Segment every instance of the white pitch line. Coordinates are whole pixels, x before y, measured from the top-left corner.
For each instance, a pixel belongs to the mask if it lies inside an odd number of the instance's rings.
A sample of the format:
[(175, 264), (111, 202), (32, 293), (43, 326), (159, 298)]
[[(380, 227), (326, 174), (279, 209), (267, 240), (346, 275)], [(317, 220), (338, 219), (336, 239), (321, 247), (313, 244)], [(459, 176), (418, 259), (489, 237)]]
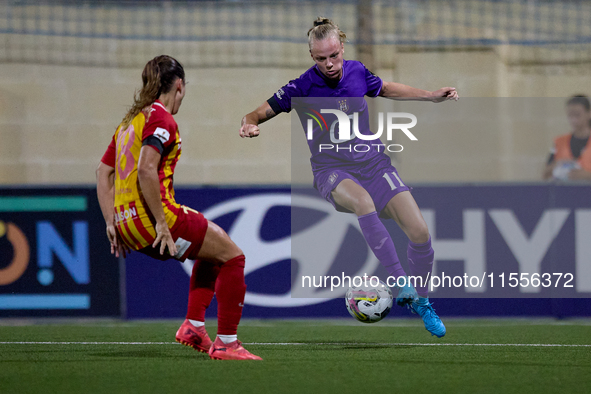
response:
[(4, 342), (0, 342), (0, 345), (20, 344), (25, 345), (179, 345), (175, 342), (45, 342), (23, 341), (6, 341)]
[[(346, 342), (334, 342), (302, 343), (290, 342), (276, 343), (253, 342), (243, 344), (248, 345), (273, 346), (471, 346), (494, 347), (591, 347), (591, 344), (506, 344), (454, 343), (368, 343)], [(180, 345), (175, 342), (48, 342), (20, 341), (3, 341), (0, 345)]]
[(369, 345), (376, 346), (488, 346), (492, 347), (496, 346), (499, 347), (505, 346), (510, 347), (591, 347), (591, 344), (481, 344), (459, 343), (351, 343), (277, 343), (260, 343), (255, 342), (251, 343), (243, 343), (247, 345), (283, 345), (287, 346), (294, 345), (323, 345), (346, 346), (365, 346)]

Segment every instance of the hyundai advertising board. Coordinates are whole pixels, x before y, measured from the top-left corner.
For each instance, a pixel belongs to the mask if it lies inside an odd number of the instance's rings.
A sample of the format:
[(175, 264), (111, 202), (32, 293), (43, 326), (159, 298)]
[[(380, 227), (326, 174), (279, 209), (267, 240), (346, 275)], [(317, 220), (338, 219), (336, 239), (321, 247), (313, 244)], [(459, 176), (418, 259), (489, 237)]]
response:
[[(585, 197), (591, 193), (589, 186), (532, 185), (528, 186), (499, 185), (495, 186), (416, 186), (413, 193), (431, 230), (436, 259), (433, 272), (431, 297), (441, 315), (591, 315), (588, 298), (591, 294), (591, 252), (587, 240), (591, 238), (591, 201)], [(330, 283), (303, 293), (293, 291), (309, 283), (305, 278), (317, 275), (328, 278), (342, 275), (346, 266), (348, 275), (376, 274), (383, 278), (385, 272), (366, 245), (354, 215), (337, 212), (311, 188), (220, 188), (182, 189), (177, 190), (177, 201), (198, 210), (225, 229), (246, 255), (246, 272), (247, 292), (243, 317), (260, 317), (348, 316), (341, 293), (330, 290)], [(156, 261), (138, 253), (132, 253), (126, 263), (127, 312), (129, 318), (181, 317), (185, 315), (192, 262)], [(386, 222), (405, 268), (407, 238), (392, 220)], [(392, 315), (408, 315), (405, 310), (394, 308)], [(208, 311), (209, 316), (215, 315), (215, 300)]]

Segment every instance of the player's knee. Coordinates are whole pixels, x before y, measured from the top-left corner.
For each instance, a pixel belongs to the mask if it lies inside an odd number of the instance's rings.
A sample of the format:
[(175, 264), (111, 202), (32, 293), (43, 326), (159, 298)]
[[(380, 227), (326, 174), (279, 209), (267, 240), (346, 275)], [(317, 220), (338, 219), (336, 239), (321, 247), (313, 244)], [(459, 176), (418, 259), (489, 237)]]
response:
[(366, 194), (356, 199), (354, 206), (355, 215), (360, 216), (365, 215), (375, 211), (375, 206), (373, 201), (369, 194)]
[(429, 231), (427, 226), (426, 223), (422, 222), (421, 224), (413, 226), (414, 227), (410, 230), (408, 235), (410, 240), (415, 243), (425, 243), (429, 240), (430, 234), (429, 236)]
[(232, 258), (225, 261), (225, 262), (221, 263), (222, 265), (228, 267), (230, 266), (239, 268), (244, 269), (245, 267), (245, 255), (244, 257), (243, 253)]

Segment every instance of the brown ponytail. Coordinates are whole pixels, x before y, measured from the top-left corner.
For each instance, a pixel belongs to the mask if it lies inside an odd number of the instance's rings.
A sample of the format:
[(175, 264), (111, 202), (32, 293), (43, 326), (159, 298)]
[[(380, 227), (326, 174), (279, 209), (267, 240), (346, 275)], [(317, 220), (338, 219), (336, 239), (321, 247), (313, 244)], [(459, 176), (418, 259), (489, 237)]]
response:
[(149, 61), (144, 68), (142, 74), (143, 87), (139, 91), (134, 94), (134, 102), (123, 120), (123, 125), (129, 125), (136, 116), (145, 108), (151, 105), (158, 99), (160, 95), (169, 92), (177, 78), (184, 80), (185, 76), (183, 66), (175, 59), (166, 55), (161, 55)]
[(323, 40), (333, 34), (342, 44), (346, 41), (346, 34), (340, 30), (340, 28), (331, 20), (327, 18), (321, 17), (317, 17), (314, 22), (314, 26), (308, 31), (308, 39), (310, 51), (312, 48), (312, 44), (314, 40)]

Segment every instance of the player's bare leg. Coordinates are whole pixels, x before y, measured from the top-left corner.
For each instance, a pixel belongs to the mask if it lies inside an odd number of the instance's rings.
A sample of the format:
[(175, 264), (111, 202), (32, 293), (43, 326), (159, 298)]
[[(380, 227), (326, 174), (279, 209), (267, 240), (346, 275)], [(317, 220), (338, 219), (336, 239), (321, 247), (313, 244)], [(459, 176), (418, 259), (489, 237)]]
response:
[(335, 202), (345, 208), (353, 212), (359, 217), (376, 211), (374, 203), (368, 192), (360, 185), (350, 179), (343, 179), (332, 192), (331, 194)]
[(423, 281), (415, 283), (419, 298), (411, 304), (412, 310), (421, 316), (425, 324), (425, 328), (433, 335), (440, 337), (444, 336), (446, 332), (445, 327), (437, 315), (429, 302), (428, 295), (428, 286), (427, 281), (432, 269), (434, 258), (434, 254), (431, 244), (428, 228), (415, 200), (410, 192), (405, 191), (396, 195), (390, 200), (385, 208), (386, 213), (394, 220), (395, 220), (409, 238), (409, 243), (407, 253), (410, 272), (411, 276), (420, 277)]
[[(392, 238), (383, 224), (380, 220), (373, 201), (368, 192), (360, 185), (350, 179), (343, 179), (332, 192), (332, 197), (337, 204), (355, 213), (358, 217), (360, 227), (367, 242), (371, 250), (387, 270), (389, 275), (397, 279), (401, 277), (406, 278), (406, 274), (400, 264)], [(404, 278), (397, 281), (402, 286), (396, 286), (399, 290), (396, 300), (397, 304), (401, 306), (406, 305), (418, 298), (416, 291), (410, 282)]]
[(409, 191), (404, 191), (394, 196), (388, 203), (385, 208), (386, 213), (398, 224), (412, 242), (417, 243), (424, 243), (428, 241), (429, 237), (429, 231), (426, 223), (415, 200)]
[(245, 257), (242, 251), (229, 237), (224, 230), (212, 222), (209, 222), (203, 244), (197, 256), (199, 260), (209, 261), (220, 266), (215, 283), (215, 292), (218, 303), (218, 334), (209, 351), (210, 358), (215, 359), (261, 360), (261, 358), (252, 354), (242, 347), (237, 338), (237, 329), (241, 318), (246, 287), (244, 280)]

